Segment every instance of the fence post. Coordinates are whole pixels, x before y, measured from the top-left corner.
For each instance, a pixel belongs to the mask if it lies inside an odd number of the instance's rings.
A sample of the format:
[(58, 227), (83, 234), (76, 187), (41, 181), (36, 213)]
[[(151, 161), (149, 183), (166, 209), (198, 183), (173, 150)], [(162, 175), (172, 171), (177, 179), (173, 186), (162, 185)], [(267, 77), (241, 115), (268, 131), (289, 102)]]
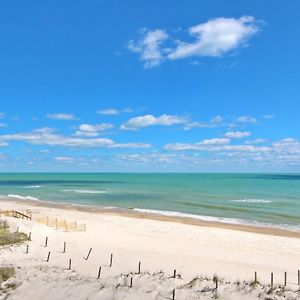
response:
[(138, 268), (138, 274), (142, 273), (141, 272), (141, 261), (139, 261)]
[(69, 265), (68, 270), (71, 270), (71, 264), (72, 262), (70, 258), (69, 261)]
[(26, 253), (29, 253), (29, 245), (27, 245), (26, 248)]
[(271, 273), (271, 285), (273, 288), (273, 273)]
[(98, 271), (98, 275), (97, 279), (99, 279), (101, 275), (101, 266), (100, 266)]
[(254, 278), (254, 282), (256, 285), (257, 281), (257, 272), (255, 270)]
[(284, 275), (284, 286), (286, 286), (287, 282), (287, 272), (285, 272)]
[(110, 263), (109, 267), (112, 267), (113, 261), (113, 254), (111, 254), (110, 257)]
[(173, 277), (176, 278), (176, 270), (175, 268)]
[(47, 247), (48, 243), (48, 237), (46, 235), (45, 242), (45, 247)]
[(92, 248), (90, 248), (86, 258), (85, 259), (85, 260), (89, 260), (88, 259), (92, 250)]
[(66, 242), (64, 242), (63, 253), (67, 252), (66, 251)]
[(133, 284), (133, 278), (131, 276), (130, 281), (130, 288), (132, 288)]
[(50, 252), (49, 250), (47, 258), (47, 262), (49, 262), (50, 256)]
[(172, 296), (172, 300), (175, 300), (175, 289), (173, 289)]
[(28, 237), (29, 241), (31, 241), (31, 232), (29, 232), (29, 236)]

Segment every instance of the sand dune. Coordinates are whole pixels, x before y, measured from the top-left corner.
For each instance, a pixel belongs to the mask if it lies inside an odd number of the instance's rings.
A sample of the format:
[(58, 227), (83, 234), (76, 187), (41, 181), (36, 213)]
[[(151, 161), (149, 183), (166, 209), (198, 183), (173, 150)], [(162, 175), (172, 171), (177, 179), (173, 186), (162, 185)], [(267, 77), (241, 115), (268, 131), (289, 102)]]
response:
[[(299, 299), (297, 280), (297, 263), (300, 250), (300, 238), (277, 236), (214, 227), (200, 226), (147, 219), (133, 218), (111, 213), (91, 213), (70, 209), (49, 208), (41, 205), (2, 200), (0, 204), (1, 209), (13, 208), (20, 210), (31, 209), (35, 216), (50, 216), (86, 224), (86, 231), (74, 232), (65, 232), (34, 221), (7, 218), (13, 231), (17, 227), (26, 233), (31, 232), (32, 240), (29, 244), (29, 253), (26, 255), (26, 244), (7, 247), (0, 250), (0, 265), (15, 265), (17, 274), (7, 282), (17, 289), (5, 288), (10, 291), (8, 299), (172, 299), (172, 292), (175, 288), (176, 299), (200, 299), (211, 299), (218, 295), (219, 299), (268, 299), (282, 299), (284, 292), (288, 299)], [(285, 270), (288, 276), (287, 292), (276, 286), (282, 284)], [(270, 272), (274, 272), (274, 285), (278, 288), (270, 293)], [(249, 285), (254, 278), (254, 271), (257, 271), (258, 279), (263, 285)], [(212, 278), (216, 273), (219, 279), (219, 285), (217, 291)], [(109, 267), (111, 253), (113, 253), (113, 266)], [(64, 242), (67, 242), (66, 253), (62, 253)], [(69, 259), (72, 259), (72, 269), (68, 271)], [(141, 274), (137, 274), (139, 260), (141, 264)], [(97, 279), (99, 268), (101, 266), (101, 279)], [(180, 276), (172, 277), (175, 268)], [(44, 247), (46, 235), (48, 239), (48, 246)], [(45, 261), (50, 250), (50, 262)], [(131, 276), (133, 280), (133, 287), (129, 288)], [(88, 260), (84, 259), (92, 247)], [(2, 295), (0, 299), (7, 299)]]

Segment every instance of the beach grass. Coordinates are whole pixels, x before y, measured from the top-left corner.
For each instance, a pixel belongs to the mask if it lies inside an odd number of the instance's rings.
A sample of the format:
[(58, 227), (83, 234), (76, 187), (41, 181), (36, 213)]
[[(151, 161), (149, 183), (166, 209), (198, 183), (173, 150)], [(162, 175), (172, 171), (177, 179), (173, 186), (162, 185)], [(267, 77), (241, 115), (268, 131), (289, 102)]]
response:
[(28, 236), (26, 234), (17, 232), (10, 232), (9, 228), (7, 227), (5, 223), (1, 223), (3, 224), (0, 224), (0, 246), (8, 245), (18, 243), (20, 243), (28, 240)]

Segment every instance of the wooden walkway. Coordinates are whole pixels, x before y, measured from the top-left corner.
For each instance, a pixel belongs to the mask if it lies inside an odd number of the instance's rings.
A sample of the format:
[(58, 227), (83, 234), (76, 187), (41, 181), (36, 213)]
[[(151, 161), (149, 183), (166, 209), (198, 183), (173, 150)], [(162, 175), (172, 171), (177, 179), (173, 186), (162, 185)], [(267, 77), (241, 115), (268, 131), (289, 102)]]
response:
[(31, 220), (32, 219), (31, 214), (26, 214), (13, 210), (0, 210), (0, 216), (2, 216), (18, 218), (29, 220)]

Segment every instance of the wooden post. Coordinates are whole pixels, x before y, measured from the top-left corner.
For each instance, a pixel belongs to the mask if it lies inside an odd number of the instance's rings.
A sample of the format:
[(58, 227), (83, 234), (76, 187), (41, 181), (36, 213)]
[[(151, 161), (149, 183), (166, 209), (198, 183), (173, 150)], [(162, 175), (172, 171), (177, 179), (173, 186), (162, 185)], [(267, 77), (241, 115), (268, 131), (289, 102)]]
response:
[(45, 240), (45, 247), (47, 247), (48, 243), (48, 237), (46, 237)]
[(286, 286), (287, 282), (287, 272), (284, 272), (284, 286)]
[(101, 266), (100, 268), (99, 266), (98, 275), (97, 279), (100, 279), (101, 273)]
[(215, 289), (218, 289), (218, 280), (216, 276), (213, 277), (213, 282), (215, 282)]
[(110, 257), (110, 263), (109, 267), (112, 267), (113, 261), (113, 254), (111, 254)]
[(49, 250), (47, 258), (47, 262), (49, 262), (50, 256), (50, 252)]
[(173, 278), (176, 278), (176, 270), (175, 268)]
[(254, 278), (254, 282), (256, 285), (257, 281), (257, 272), (255, 270)]
[(175, 289), (173, 289), (172, 296), (172, 300), (175, 300)]
[(66, 253), (66, 242), (64, 242), (63, 253)]
[(131, 276), (130, 281), (130, 286), (128, 287), (132, 288), (133, 284), (133, 278)]
[(89, 260), (88, 259), (92, 250), (92, 248), (90, 248), (86, 258), (85, 259), (85, 260)]
[(271, 273), (271, 285), (273, 288), (273, 273)]
[(71, 264), (72, 262), (70, 258), (69, 261), (69, 265), (68, 270), (71, 270)]
[(139, 260), (138, 269), (138, 274), (142, 273), (141, 272), (141, 262)]
[(300, 270), (298, 270), (298, 284), (300, 287)]
[(29, 245), (27, 245), (26, 248), (26, 253), (29, 253)]
[(29, 234), (28, 238), (31, 242), (31, 232), (29, 232)]

